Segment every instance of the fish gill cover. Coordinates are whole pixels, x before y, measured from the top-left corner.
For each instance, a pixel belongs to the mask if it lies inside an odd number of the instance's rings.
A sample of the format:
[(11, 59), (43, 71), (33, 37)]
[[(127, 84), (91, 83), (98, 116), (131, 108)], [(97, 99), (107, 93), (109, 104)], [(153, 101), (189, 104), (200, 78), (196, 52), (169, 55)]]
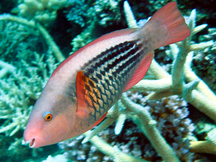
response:
[[(175, 161), (192, 161), (196, 160), (211, 161), (215, 158), (215, 123), (216, 115), (215, 103), (216, 61), (216, 28), (205, 23), (210, 21), (209, 17), (215, 16), (215, 10), (209, 9), (212, 13), (201, 10), (198, 2), (195, 6), (193, 1), (181, 1), (179, 7), (181, 11), (188, 11), (183, 13), (192, 32), (191, 36), (184, 41), (161, 48), (155, 51), (155, 56), (147, 76), (139, 83), (128, 91), (124, 93), (120, 101), (109, 111), (106, 119), (92, 131), (86, 133), (76, 138), (61, 142), (58, 146), (32, 149), (22, 143), (22, 134), (33, 106), (51, 74), (60, 62), (68, 56), (68, 51), (75, 51), (104, 33), (127, 27), (137, 26), (136, 20), (146, 18), (165, 5), (168, 1), (127, 1), (131, 4), (132, 10), (124, 0), (84, 0), (80, 1), (72, 0), (14, 0), (9, 2), (5, 0), (1, 2), (0, 9), (0, 63), (0, 161), (22, 161), (26, 160), (41, 161), (45, 159), (55, 161), (50, 155), (63, 154), (65, 158), (75, 161), (124, 161), (128, 159), (138, 161), (160, 161), (166, 159), (167, 155), (157, 151), (165, 148), (172, 151)], [(82, 139), (86, 136), (85, 140), (90, 142), (82, 144)], [(196, 26), (196, 19), (200, 20), (197, 24), (201, 24)], [(194, 8), (186, 8), (190, 5)]]

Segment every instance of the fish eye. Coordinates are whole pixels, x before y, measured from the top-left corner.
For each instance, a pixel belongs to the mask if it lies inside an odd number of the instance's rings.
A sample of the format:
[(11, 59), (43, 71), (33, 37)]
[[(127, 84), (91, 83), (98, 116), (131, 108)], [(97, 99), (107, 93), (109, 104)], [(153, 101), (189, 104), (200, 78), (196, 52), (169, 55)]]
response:
[(45, 122), (50, 122), (52, 120), (53, 116), (51, 112), (47, 111), (43, 113), (43, 118)]

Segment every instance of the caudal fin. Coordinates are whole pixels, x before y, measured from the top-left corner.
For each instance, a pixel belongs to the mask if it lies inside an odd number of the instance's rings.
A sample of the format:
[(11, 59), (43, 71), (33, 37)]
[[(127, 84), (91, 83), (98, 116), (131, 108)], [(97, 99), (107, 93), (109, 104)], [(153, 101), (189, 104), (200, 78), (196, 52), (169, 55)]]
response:
[(159, 10), (154, 14), (146, 25), (140, 30), (145, 30), (146, 26), (148, 28), (153, 28), (152, 31), (153, 33), (154, 31), (154, 36), (158, 38), (154, 40), (156, 40), (155, 43), (154, 48), (159, 48), (160, 46), (164, 46), (170, 44), (180, 41), (184, 40), (186, 38), (190, 35), (190, 31), (187, 25), (186, 24), (184, 19), (177, 7), (176, 2), (170, 2)]

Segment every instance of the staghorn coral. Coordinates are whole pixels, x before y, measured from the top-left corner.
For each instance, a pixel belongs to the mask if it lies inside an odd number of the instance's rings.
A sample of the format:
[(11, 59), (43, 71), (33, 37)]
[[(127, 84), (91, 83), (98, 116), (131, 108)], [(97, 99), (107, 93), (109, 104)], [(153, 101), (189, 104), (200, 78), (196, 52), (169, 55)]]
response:
[[(38, 23), (36, 24), (33, 20), (29, 21), (23, 18), (14, 16), (8, 14), (4, 14), (0, 16), (0, 31), (1, 29), (0, 38), (1, 50), (0, 73), (0, 87), (1, 85), (0, 94), (0, 111), (1, 115), (0, 119), (1, 147), (1, 154), (0, 159), (2, 160), (6, 159), (11, 160), (22, 160), (29, 156), (31, 152), (33, 157), (37, 156), (38, 152), (45, 149), (37, 149), (29, 150), (26, 146), (22, 146), (22, 134), (33, 106), (49, 77), (56, 67), (56, 62), (62, 60), (62, 55), (52, 38), (44, 28)], [(8, 154), (4, 154), (5, 150), (8, 150)], [(47, 43), (48, 47), (43, 43)]]
[(6, 77), (4, 76), (8, 74), (8, 73), (12, 73), (16, 68), (13, 66), (9, 64), (2, 61), (0, 61), (0, 68), (1, 66), (0, 74), (0, 78)]
[[(157, 121), (157, 127), (159, 131), (162, 135), (173, 148), (181, 161), (189, 161), (194, 160), (194, 153), (190, 152), (189, 149), (189, 144), (190, 146), (189, 140), (185, 137), (190, 136), (192, 136), (194, 131), (195, 127), (190, 118), (188, 118), (189, 112), (186, 101), (176, 95), (171, 96), (163, 98), (159, 100), (149, 100), (141, 94), (137, 92), (134, 93), (128, 90), (127, 95), (132, 101), (133, 101), (142, 105), (143, 107), (149, 111), (151, 115), (153, 120)], [(156, 152), (150, 157), (148, 157), (151, 161), (153, 160), (154, 161), (158, 158)], [(155, 152), (153, 150), (149, 149), (145, 151)], [(144, 93), (146, 97), (147, 93), (146, 94)]]
[[(38, 38), (39, 32), (37, 31), (33, 28), (29, 28), (19, 23), (10, 21), (10, 22), (3, 20), (4, 21), (0, 21), (0, 52), (1, 60), (8, 60), (6, 61), (13, 60), (13, 59), (16, 54), (16, 50), (18, 50), (23, 47), (25, 43), (26, 48), (33, 48), (33, 43), (27, 42), (29, 41), (33, 41), (37, 42), (39, 41), (35, 39)], [(28, 39), (30, 37), (33, 39)], [(0, 16), (3, 17), (4, 15)], [(35, 47), (34, 50), (36, 50)]]
[(53, 157), (50, 155), (49, 155), (46, 160), (41, 161), (44, 162), (68, 162), (68, 160), (62, 155), (57, 155)]
[[(153, 60), (148, 73), (152, 79), (145, 79), (130, 89), (137, 91), (142, 91), (147, 90), (154, 91), (145, 97), (149, 100), (158, 99), (175, 94), (184, 98), (185, 100), (193, 105), (212, 119), (215, 120), (215, 110), (213, 105), (215, 105), (215, 96), (205, 83), (199, 79), (191, 69), (190, 64), (192, 55), (191, 54), (187, 57), (188, 53), (194, 51), (200, 51), (213, 45), (212, 41), (207, 43), (191, 44), (191, 37), (195, 34), (207, 26), (205, 25), (201, 25), (195, 28), (195, 21), (196, 13), (194, 9), (187, 21), (192, 32), (191, 36), (184, 41), (175, 45), (171, 45), (171, 50), (166, 52), (174, 60), (171, 74), (168, 73), (161, 68), (155, 60)], [(106, 155), (112, 156), (115, 161), (123, 160), (125, 156), (120, 152), (112, 154), (113, 150), (117, 150), (115, 145), (110, 151), (106, 152), (100, 145), (108, 147), (106, 143), (97, 142), (94, 138), (99, 138), (95, 135), (106, 128), (116, 120), (117, 122), (115, 130), (121, 129), (115, 133), (117, 134), (121, 131), (126, 118), (131, 118), (141, 131), (147, 137), (158, 154), (160, 154), (163, 160), (168, 161), (175, 161), (185, 160), (191, 161), (193, 158), (193, 154), (188, 150), (189, 146), (191, 150), (197, 152), (193, 148), (193, 141), (185, 140), (185, 145), (182, 138), (182, 137), (176, 140), (177, 142), (170, 147), (166, 140), (155, 126), (157, 122), (151, 118), (150, 114), (141, 106), (132, 102), (124, 94), (120, 102), (127, 108), (122, 110), (115, 107), (114, 105), (114, 110), (110, 110), (107, 116), (108, 118), (103, 121), (98, 127), (89, 133), (85, 133), (86, 137), (82, 143), (84, 143), (89, 140), (93, 144)], [(136, 27), (136, 21), (133, 20), (133, 15), (126, 1), (124, 7), (129, 22), (128, 24), (132, 27)], [(179, 123), (191, 131), (194, 129), (190, 119), (182, 123)], [(185, 112), (187, 115), (187, 111), (178, 110), (177, 112), (181, 113)], [(161, 113), (166, 117), (169, 116), (165, 113)], [(180, 148), (181, 145), (188, 149), (184, 149)], [(174, 152), (179, 148), (180, 152)], [(174, 121), (175, 124), (178, 123), (171, 117)], [(185, 155), (185, 157), (181, 157), (181, 155)], [(179, 130), (186, 130), (184, 128)], [(159, 123), (163, 125), (163, 122)], [(205, 145), (206, 148), (209, 145)]]
[[(189, 146), (190, 144), (188, 139), (184, 139), (185, 137), (193, 135), (193, 131), (195, 128), (191, 121), (188, 117), (189, 112), (187, 106), (187, 102), (177, 96), (177, 95), (164, 98), (160, 100), (149, 101), (144, 97), (148, 93), (140, 93), (128, 91), (126, 93), (129, 98), (133, 101), (142, 105), (144, 109), (148, 110), (151, 115), (153, 120), (157, 121), (157, 128), (161, 134), (165, 137), (167, 141), (174, 149), (181, 161), (184, 162), (191, 161), (195, 159), (194, 153), (189, 151)], [(113, 146), (117, 146), (124, 153), (130, 154), (136, 157), (147, 160), (154, 161), (161, 161), (161, 157), (156, 153), (154, 149), (151, 145), (148, 140), (142, 133), (142, 132), (131, 120), (127, 119), (124, 124), (124, 128), (120, 134), (116, 135), (114, 131), (115, 124), (113, 124), (105, 130), (99, 133), (98, 136)], [(65, 156), (69, 159), (73, 161), (113, 161), (113, 158), (108, 157), (99, 152), (96, 148), (88, 143), (81, 144), (84, 137), (80, 135), (79, 137), (58, 143), (59, 147), (65, 151)]]
[[(10, 142), (12, 143), (8, 146), (8, 143), (6, 146), (9, 150), (15, 157), (19, 157), (20, 152), (27, 154), (30, 150), (23, 146), (20, 146), (22, 142), (22, 134), (20, 134), (23, 130), (27, 124), (28, 118), (35, 102), (43, 88), (48, 79), (48, 77), (54, 69), (56, 67), (52, 55), (47, 58), (47, 62), (51, 65), (46, 65), (43, 60), (45, 55), (40, 56), (35, 51), (35, 59), (28, 64), (25, 60), (21, 60), (22, 66), (15, 63), (17, 68), (9, 77), (5, 77), (0, 80), (0, 87), (5, 87), (0, 90), (0, 114), (1, 112), (0, 120), (1, 124), (0, 129), (0, 133), (4, 133), (5, 137), (14, 137), (16, 138)], [(1, 154), (0, 159), (8, 156), (9, 155)], [(33, 154), (35, 157), (37, 154), (34, 149)], [(21, 148), (17, 150), (18, 146)], [(41, 149), (37, 149), (38, 151)]]
[[(189, 143), (183, 141), (182, 138), (177, 138), (171, 146), (168, 144), (170, 141), (161, 135), (161, 128), (165, 122), (160, 122), (162, 119), (156, 116), (168, 117), (169, 121), (174, 118), (170, 117), (170, 120), (167, 114), (174, 116), (168, 110), (163, 113), (155, 113), (156, 117), (154, 117), (154, 112), (152, 115), (142, 106), (131, 101), (135, 97), (128, 98), (124, 93), (121, 101), (110, 110), (105, 121), (95, 129), (84, 134), (85, 138), (84, 141), (90, 141), (95, 147), (91, 147), (94, 162), (97, 158), (94, 153), (99, 154), (98, 151), (93, 152), (95, 148), (102, 152), (101, 156), (107, 161), (111, 159), (115, 161), (146, 161), (140, 158), (148, 158), (152, 158), (152, 154), (160, 154), (163, 160), (168, 161), (178, 161), (193, 158), (193, 154), (188, 151), (188, 145), (190, 145), (192, 151), (198, 152), (193, 145), (193, 141)], [(145, 98), (149, 99), (166, 97), (175, 94), (182, 97), (197, 108), (206, 113), (210, 118), (215, 119), (215, 110), (214, 112), (215, 97), (204, 83), (197, 86), (199, 80), (193, 81), (196, 76), (191, 77), (192, 70), (189, 67), (192, 55), (186, 59), (186, 65), (184, 58), (176, 57), (177, 54), (181, 56), (182, 52), (184, 57), (190, 52), (195, 50), (200, 51), (212, 46), (212, 43), (200, 44), (191, 43), (191, 37), (185, 41), (174, 46), (170, 46), (171, 50), (167, 51), (171, 57), (171, 59), (177, 59), (174, 63), (173, 70), (172, 74), (165, 72), (154, 59), (149, 71), (149, 75), (151, 79), (145, 79), (131, 89), (134, 91), (142, 91), (146, 90), (154, 92), (149, 94)], [(1, 15), (0, 20), (20, 24), (33, 29), (41, 34), (58, 62), (62, 61), (64, 57), (58, 47), (43, 26), (44, 24), (35, 23), (35, 21), (28, 21), (24, 18), (8, 15)], [(43, 68), (45, 67), (45, 63), (38, 65), (31, 61), (26, 61), (25, 66), (17, 66), (17, 71), (23, 71), (19, 69), (28, 67), (35, 70), (33, 77), (27, 70), (22, 80), (7, 75), (2, 78), (4, 83), (8, 81), (12, 83), (11, 87), (19, 87), (20, 84), (27, 81), (28, 84), (32, 85), (31, 78), (38, 80), (37, 79), (37, 75), (44, 79), (39, 84), (47, 82), (45, 78), (50, 75), (51, 69)], [(124, 136), (123, 138), (134, 140), (132, 144), (126, 140), (126, 142), (121, 145), (116, 140), (115, 146), (107, 143), (110, 141), (102, 140), (95, 135), (115, 121), (117, 121), (115, 128), (109, 131), (114, 135), (123, 133), (127, 130), (128, 138)], [(18, 122), (6, 117), (5, 119), (1, 119), (1, 121), (5, 126), (1, 134), (14, 135), (22, 131), (23, 124), (21, 122), (10, 128), (5, 125), (9, 124)], [(24, 98), (31, 99), (29, 103), (33, 104), (38, 94), (34, 95), (38, 91), (31, 86), (26, 86), (26, 90), (23, 86), (23, 90), (27, 91)], [(188, 115), (184, 115), (182, 124), (180, 121), (181, 130), (185, 127), (182, 137), (193, 130), (193, 126), (190, 130), (191, 121), (184, 118)], [(144, 153), (140, 153), (140, 145), (137, 143), (140, 136), (142, 140), (149, 140), (150, 144), (146, 146), (146, 153), (144, 157)], [(194, 34), (204, 28), (204, 26), (195, 27), (195, 23), (191, 23), (196, 19), (194, 14), (189, 19), (191, 29)], [(102, 21), (97, 22), (106, 22), (99, 25), (112, 23), (107, 15), (103, 16), (103, 12), (101, 9), (101, 15), (97, 13)], [(38, 62), (44, 62), (42, 55), (33, 52), (29, 50), (28, 54), (31, 54), (30, 59), (40, 55)], [(9, 90), (13, 88), (8, 88), (7, 93), (1, 91), (0, 95), (9, 93), (11, 101), (19, 97), (11, 94)], [(176, 114), (187, 113), (187, 108), (180, 109), (182, 108), (173, 109)], [(15, 150), (20, 144), (21, 140), (17, 139), (11, 146), (10, 149)], [(127, 126), (130, 127), (137, 127), (131, 131), (137, 131), (139, 137), (130, 139), (134, 135)], [(23, 51), (19, 53), (19, 60), (22, 60), (22, 52), (28, 51), (28, 48), (22, 47)], [(203, 148), (210, 146), (209, 139), (206, 138), (205, 144)], [(128, 155), (124, 153), (131, 149), (129, 145), (132, 145), (132, 155)], [(174, 67), (177, 63), (188, 66), (182, 71), (183, 66)], [(103, 1), (98, 1), (91, 7), (96, 8)], [(19, 121), (26, 122), (25, 116), (21, 115)], [(135, 27), (137, 26), (136, 21), (132, 21), (129, 25)], [(106, 131), (101, 133), (104, 138), (108, 134)], [(179, 131), (175, 132), (173, 132), (165, 134), (165, 135), (174, 133), (180, 135)], [(153, 106), (153, 108), (162, 106), (156, 101), (155, 105), (159, 104), (160, 106)], [(4, 102), (4, 106), (10, 105), (10, 103)], [(133, 13), (126, 11), (127, 15), (131, 15)], [(55, 61), (50, 61), (49, 65), (51, 66)], [(69, 156), (74, 154), (74, 152), (68, 152)], [(9, 62), (15, 66), (18, 65), (14, 62)], [(82, 38), (78, 39), (79, 43), (82, 43)], [(132, 122), (128, 124), (128, 118), (130, 118)], [(156, 153), (151, 150), (152, 146), (156, 151)], [(93, 30), (88, 30), (91, 35)], [(108, 3), (117, 1), (105, 1)], [(94, 30), (95, 24), (94, 22), (92, 27)], [(176, 74), (174, 73), (180, 74), (180, 79)], [(21, 114), (27, 112), (24, 109)], [(79, 153), (75, 152), (75, 158)], [(165, 103), (167, 99), (161, 100)], [(175, 124), (177, 123), (171, 121), (170, 123)], [(25, 59), (29, 59), (25, 54)], [(185, 157), (181, 157), (186, 152)], [(11, 112), (13, 113), (18, 109), (16, 109)], [(7, 70), (7, 74), (11, 71)], [(193, 90), (198, 86), (197, 90)], [(155, 120), (159, 120), (158, 124)], [(3, 102), (6, 97), (3, 97)], [(9, 123), (4, 123), (7, 120)], [(82, 156), (80, 158), (87, 158)], [(79, 48), (80, 44), (76, 47)], [(6, 126), (7, 130), (4, 130)]]
[[(32, 154), (33, 157), (37, 156), (38, 152), (41, 154), (42, 149), (37, 149), (29, 150), (26, 146), (22, 146), (22, 134), (25, 127), (32, 108), (35, 102), (52, 72), (56, 67), (56, 60), (52, 51), (56, 51), (56, 47), (52, 48), (54, 46), (52, 40), (49, 35), (40, 25), (36, 27), (33, 21), (29, 22), (24, 19), (5, 14), (0, 16), (1, 30), (2, 30), (1, 35), (3, 39), (0, 43), (4, 44), (1, 49), (7, 49), (2, 51), (0, 65), (1, 70), (0, 72), (1, 76), (0, 85), (0, 114), (1, 112), (0, 121), (1, 125), (0, 126), (1, 140), (1, 154), (0, 159), (2, 160), (5, 158), (9, 160), (22, 160)], [(45, 37), (46, 35), (46, 40), (51, 47), (47, 47), (41, 43), (42, 39), (40, 33)], [(3, 150), (8, 150), (9, 154), (5, 154)], [(56, 54), (57, 58), (60, 55)], [(38, 54), (43, 53), (45, 54)]]
[[(0, 33), (1, 53), (0, 72), (1, 76), (0, 85), (2, 87), (0, 91), (0, 111), (1, 115), (0, 120), (1, 125), (0, 130), (1, 153), (0, 160), (23, 160), (30, 157), (42, 156), (44, 155), (43, 151), (49, 151), (45, 148), (41, 149), (42, 148), (30, 150), (26, 146), (22, 146), (22, 134), (25, 127), (32, 108), (49, 77), (56, 67), (56, 62), (61, 61), (63, 56), (58, 47), (55, 43), (52, 38), (42, 25), (33, 21), (34, 20), (29, 21), (23, 18), (6, 14), (0, 15), (1, 35)], [(52, 147), (51, 151), (56, 149), (56, 147)], [(8, 154), (5, 154), (5, 150), (8, 150)]]
[(209, 28), (208, 30), (208, 34), (205, 35), (200, 38), (200, 39), (206, 41), (214, 43), (212, 45), (212, 46), (206, 48), (205, 50), (201, 51), (195, 51), (194, 54), (193, 60), (192, 62), (193, 66), (192, 68), (200, 78), (202, 78), (206, 83), (214, 92), (215, 94), (216, 90), (216, 85), (215, 87), (216, 79), (216, 64), (215, 66), (216, 60), (216, 39), (215, 34), (216, 36), (216, 29), (214, 28)]

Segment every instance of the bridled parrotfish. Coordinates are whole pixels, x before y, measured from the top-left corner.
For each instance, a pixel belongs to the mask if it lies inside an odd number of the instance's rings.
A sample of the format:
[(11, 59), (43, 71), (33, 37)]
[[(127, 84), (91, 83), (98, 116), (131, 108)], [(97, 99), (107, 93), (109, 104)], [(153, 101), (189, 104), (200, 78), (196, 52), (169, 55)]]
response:
[(108, 111), (120, 98), (122, 93), (130, 88), (142, 79), (146, 73), (150, 65), (154, 55), (153, 50), (163, 46), (183, 40), (190, 35), (190, 31), (185, 22), (175, 2), (170, 2), (155, 13), (147, 23), (141, 29), (125, 29), (117, 31), (104, 35), (85, 46), (71, 55), (58, 66), (51, 76), (48, 82), (43, 90), (32, 111), (24, 133), (24, 140), (28, 143), (30, 147), (35, 148), (56, 143), (79, 135), (90, 129), (97, 124), (104, 118)]

